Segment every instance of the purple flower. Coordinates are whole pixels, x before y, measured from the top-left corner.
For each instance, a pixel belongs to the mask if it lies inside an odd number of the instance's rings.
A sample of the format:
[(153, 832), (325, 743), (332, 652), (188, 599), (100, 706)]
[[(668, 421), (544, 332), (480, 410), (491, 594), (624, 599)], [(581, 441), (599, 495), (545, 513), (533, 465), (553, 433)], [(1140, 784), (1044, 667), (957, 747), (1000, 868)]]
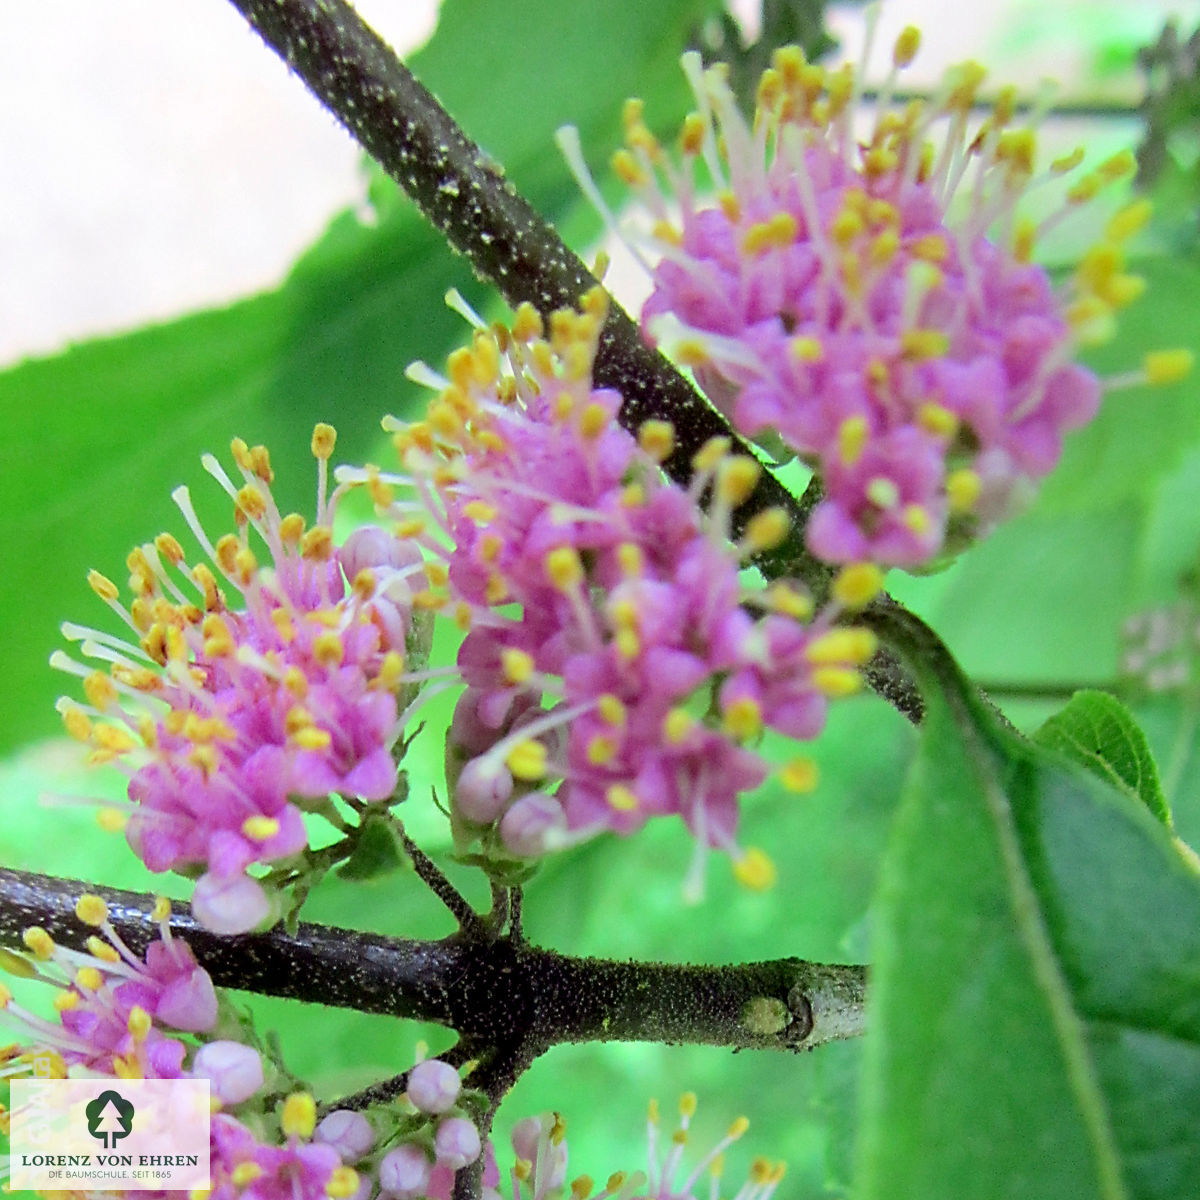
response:
[[(732, 536), (733, 512), (750, 496), (762, 471), (757, 461), (716, 438), (696, 455), (694, 480), (686, 491), (668, 480), (659, 464), (674, 448), (674, 430), (667, 422), (648, 421), (635, 437), (615, 421), (621, 397), (592, 383), (591, 366), (606, 304), (596, 292), (579, 312), (554, 313), (548, 333), (530, 308), (520, 310), (512, 332), (479, 329), (471, 348), (452, 355), (442, 391), (422, 423), (392, 426), (427, 515), (421, 543), (444, 563), (445, 588), (438, 603), (469, 629), (457, 656), (466, 689), (452, 721), (447, 757), (456, 838), (464, 851), (477, 840), (503, 870), (605, 829), (630, 834), (652, 817), (678, 815), (695, 836), (699, 853), (689, 886), (698, 887), (699, 863), (709, 846), (729, 852), (745, 882), (761, 885), (770, 877), (761, 851), (749, 857), (736, 840), (740, 797), (763, 782), (772, 768), (757, 748), (765, 729), (812, 739), (824, 724), (827, 701), (874, 651), (869, 636), (837, 642), (845, 653), (818, 665), (809, 659), (815, 648), (828, 655), (836, 605), (816, 618), (801, 591), (783, 584), (768, 592), (750, 590), (739, 576), (748, 555), (778, 544), (787, 534), (787, 515), (774, 508), (751, 519), (740, 541)], [(894, 471), (904, 487), (923, 482), (907, 462)], [(389, 514), (402, 519), (413, 510), (396, 504)], [(711, 489), (708, 512), (699, 501)]]
[[(826, 561), (917, 566), (986, 532), (1059, 460), (1064, 433), (1089, 421), (1097, 411), (1102, 385), (1093, 373), (1071, 362), (1082, 344), (1110, 330), (1113, 313), (1140, 295), (1143, 281), (1126, 272), (1124, 244), (1145, 222), (1149, 207), (1140, 200), (1115, 215), (1072, 279), (1058, 287), (1029, 259), (1036, 237), (1064, 213), (1033, 225), (1018, 209), (1029, 188), (1076, 170), (1083, 151), (1038, 170), (1034, 131), (1014, 124), (1014, 93), (1003, 90), (993, 112), (975, 127), (969, 117), (985, 72), (971, 62), (950, 69), (936, 99), (891, 111), (887, 102), (897, 72), (913, 60), (920, 38), (911, 27), (900, 36), (873, 128), (863, 134), (855, 71), (810, 65), (797, 47), (782, 47), (760, 80), (752, 125), (741, 113), (724, 73), (689, 53), (683, 62), (699, 108), (684, 121), (677, 164), (650, 135), (637, 100), (625, 108), (626, 146), (613, 157), (615, 172), (638, 193), (649, 221), (629, 242), (651, 271), (653, 288), (641, 315), (644, 332), (686, 364), (739, 431), (791, 450), (821, 475), (827, 494), (808, 529), (809, 548)], [(1134, 170), (1133, 156), (1125, 151), (1078, 178), (1067, 192), (1064, 214)], [(570, 129), (559, 137), (589, 197), (603, 206)], [(1144, 378), (1175, 379), (1191, 359), (1180, 351), (1147, 363)], [(700, 195), (694, 177), (700, 159), (716, 185), (716, 196)]]
[(130, 628), (131, 642), (75, 626), (63, 627), (84, 655), (106, 668), (92, 670), (58, 654), (56, 664), (83, 677), (88, 704), (59, 703), (69, 731), (92, 746), (92, 761), (115, 761), (130, 775), (127, 841), (151, 870), (203, 868), (196, 892), (196, 917), (218, 932), (241, 933), (270, 917), (274, 906), (249, 872), (256, 864), (277, 863), (299, 853), (308, 841), (301, 815), (336, 793), (369, 801), (388, 800), (398, 778), (392, 751), (400, 731), (397, 704), (413, 602), (412, 575), (420, 572), (421, 550), (374, 528), (359, 529), (339, 551), (331, 535), (336, 496), (326, 497), (327, 462), (335, 441), (331, 427), (317, 426), (312, 442), (319, 469), (316, 524), (279, 511), (271, 492), (272, 472), (266, 450), (235, 439), (231, 449), (242, 480), (236, 484), (210, 455), (203, 464), (233, 501), (237, 532), (210, 542), (183, 487), (174, 496), (208, 561), (188, 565), (181, 543), (167, 533), (129, 555), (131, 604), (122, 605), (115, 585), (93, 571), (90, 584)]

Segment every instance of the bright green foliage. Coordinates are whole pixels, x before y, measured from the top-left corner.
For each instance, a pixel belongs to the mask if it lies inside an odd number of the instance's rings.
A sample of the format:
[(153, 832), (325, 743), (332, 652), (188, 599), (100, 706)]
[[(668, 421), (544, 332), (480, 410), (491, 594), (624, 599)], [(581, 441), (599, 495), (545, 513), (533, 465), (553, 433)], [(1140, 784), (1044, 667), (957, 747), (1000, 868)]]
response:
[(1065, 708), (1048, 720), (1036, 733), (1033, 740), (1042, 746), (1056, 750), (1135, 799), (1142, 801), (1156, 818), (1170, 827), (1169, 807), (1160, 787), (1157, 767), (1144, 734), (1128, 710), (1111, 694), (1087, 689), (1076, 694)]
[(955, 687), (950, 695), (931, 694), (923, 740), (885, 865), (873, 950), (873, 1013), (865, 1049), (861, 1198), (1061, 1200), (1065, 1196), (1167, 1200), (1193, 1196), (1200, 1160), (1193, 1119), (1200, 1103), (1200, 997), (1196, 985), (1200, 948), (1200, 879), (1153, 816), (1127, 793), (1004, 732)]

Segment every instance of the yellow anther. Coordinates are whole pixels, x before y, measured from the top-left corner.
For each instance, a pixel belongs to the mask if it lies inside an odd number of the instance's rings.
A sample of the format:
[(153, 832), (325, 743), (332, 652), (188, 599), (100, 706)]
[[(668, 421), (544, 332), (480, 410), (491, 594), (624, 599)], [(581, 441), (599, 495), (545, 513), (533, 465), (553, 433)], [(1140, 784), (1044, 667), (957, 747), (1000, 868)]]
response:
[(901, 513), (901, 520), (908, 529), (919, 537), (926, 534), (932, 526), (932, 519), (926, 509), (918, 504), (913, 503), (905, 505)]
[(732, 737), (740, 741), (750, 740), (762, 732), (762, 710), (757, 701), (750, 697), (739, 697), (725, 707), (722, 716), (722, 728)]
[(618, 747), (616, 739), (607, 735), (595, 735), (588, 741), (586, 749), (586, 756), (589, 763), (593, 765), (605, 765), (611, 762), (616, 756)]
[(1118, 273), (1109, 278), (1098, 292), (1102, 298), (1116, 309), (1125, 307), (1137, 300), (1146, 290), (1146, 280), (1142, 276), (1126, 273)]
[(103, 978), (101, 972), (94, 967), (84, 966), (77, 971), (74, 980), (75, 985), (85, 992), (95, 992), (102, 986)]
[(641, 650), (641, 641), (637, 632), (630, 628), (620, 628), (614, 638), (614, 643), (619, 655), (626, 660), (632, 660), (637, 657)]
[(333, 542), (331, 530), (325, 526), (317, 526), (305, 532), (300, 541), (300, 550), (303, 557), (311, 561), (328, 561), (333, 555)]
[(1004, 131), (1000, 136), (996, 149), (997, 160), (1008, 164), (1015, 171), (1027, 176), (1033, 174), (1036, 154), (1036, 136), (1031, 129), (1017, 129)]
[(739, 1116), (730, 1125), (727, 1132), (727, 1136), (732, 1139), (739, 1139), (746, 1133), (749, 1128), (750, 1122), (745, 1116)]
[(604, 693), (598, 698), (597, 709), (601, 717), (607, 724), (618, 727), (623, 727), (627, 720), (627, 710), (625, 704), (616, 696), (610, 693)]
[(641, 447), (654, 461), (662, 463), (673, 452), (675, 441), (675, 429), (670, 421), (651, 419), (642, 423), (638, 430), (638, 440)]
[(579, 417), (579, 427), (581, 435), (585, 438), (590, 439), (596, 438), (610, 426), (611, 420), (609, 412), (603, 405), (594, 402), (586, 405), (582, 410)]
[(462, 417), (451, 405), (443, 402), (436, 402), (430, 405), (426, 413), (426, 419), (431, 429), (442, 437), (448, 439), (453, 439), (462, 431), (464, 424)]
[(1175, 382), (1183, 378), (1191, 371), (1194, 364), (1194, 353), (1189, 349), (1177, 348), (1150, 352), (1143, 358), (1143, 368), (1148, 382), (1152, 384), (1165, 384)]
[(733, 872), (736, 879), (741, 885), (753, 891), (764, 891), (773, 886), (777, 878), (777, 871), (774, 864), (767, 854), (759, 848), (750, 847), (733, 864)]
[(761, 466), (754, 458), (744, 455), (736, 455), (722, 461), (717, 472), (716, 488), (717, 494), (723, 501), (734, 508), (748, 500), (758, 482), (762, 472)]
[[(680, 131), (679, 140), (680, 151), (685, 155), (697, 155), (701, 152), (705, 136), (709, 128), (708, 124), (700, 114), (693, 112), (686, 116)], [(763, 87), (760, 82), (760, 96)]]
[(84, 893), (79, 898), (75, 906), (75, 913), (78, 919), (85, 924), (98, 928), (104, 925), (108, 919), (108, 907), (103, 898), (93, 893)]
[(869, 429), (866, 419), (861, 416), (853, 416), (845, 419), (841, 424), (838, 431), (838, 453), (844, 465), (851, 466), (859, 459), (867, 441)]
[(647, 1112), (648, 1122), (656, 1126), (659, 1122), (659, 1107), (657, 1099), (651, 1098), (648, 1103)]
[(547, 768), (547, 750), (543, 743), (532, 740), (524, 740), (511, 749), (504, 760), (515, 778), (527, 781), (535, 781), (544, 778)]
[(351, 1167), (343, 1165), (334, 1169), (325, 1186), (326, 1195), (332, 1200), (346, 1200), (358, 1192), (360, 1182), (358, 1173)]
[(79, 741), (86, 742), (90, 739), (93, 727), (90, 718), (77, 705), (69, 705), (63, 709), (62, 716), (64, 726), (71, 737)]
[(504, 649), (501, 654), (501, 661), (505, 679), (512, 684), (523, 684), (529, 680), (535, 669), (535, 662), (532, 655), (525, 651), (518, 648), (509, 647)]
[(866, 498), (876, 507), (885, 511), (894, 508), (899, 500), (899, 489), (894, 481), (886, 477), (874, 477), (868, 481), (865, 491)]
[(127, 1028), (129, 1032), (136, 1041), (144, 1040), (149, 1034), (152, 1026), (151, 1018), (147, 1011), (138, 1005), (134, 1005), (131, 1009), (127, 1021)]
[(156, 537), (154, 543), (156, 549), (162, 558), (166, 559), (171, 565), (177, 566), (184, 560), (184, 552), (182, 546), (173, 535), (163, 532)]
[(151, 915), (153, 921), (160, 923), (169, 919), (172, 910), (170, 900), (164, 896), (160, 896), (155, 899)]
[(237, 492), (236, 501), (238, 510), (247, 517), (254, 520), (260, 520), (265, 515), (267, 508), (265, 499), (260, 489), (255, 484), (246, 484)]
[(614, 810), (620, 812), (631, 812), (638, 808), (639, 802), (635, 793), (625, 785), (617, 784), (609, 787), (606, 793), (606, 802)]
[(929, 401), (922, 404), (918, 410), (917, 419), (919, 426), (926, 432), (934, 436), (950, 439), (957, 433), (959, 424), (958, 419), (952, 412), (935, 402)]
[(306, 1092), (294, 1092), (285, 1099), (281, 1114), (281, 1130), (286, 1137), (298, 1137), (307, 1139), (313, 1134), (316, 1118), (316, 1106), (312, 1095)]
[(869, 255), (871, 262), (882, 267), (892, 261), (899, 249), (900, 241), (898, 233), (894, 230), (888, 229), (877, 235), (870, 247)]
[(52, 1002), (53, 1006), (59, 1013), (68, 1012), (78, 1007), (81, 1002), (80, 996), (77, 992), (71, 991), (65, 991), (57, 993)]
[(623, 574), (629, 577), (639, 576), (644, 571), (644, 551), (635, 543), (626, 542), (618, 545), (617, 550), (618, 563)]
[(821, 666), (814, 670), (812, 676), (813, 685), (823, 694), (832, 698), (841, 698), (855, 694), (860, 690), (862, 681), (858, 672), (853, 669), (834, 666)]
[(1076, 146), (1071, 152), (1052, 161), (1050, 165), (1051, 172), (1057, 175), (1065, 174), (1075, 169), (1085, 160), (1085, 150), (1083, 146)]
[(798, 363), (813, 364), (821, 362), (824, 358), (824, 349), (821, 343), (816, 337), (803, 335), (792, 338), (789, 344), (789, 353)]
[(485, 587), (485, 598), (489, 604), (496, 605), (505, 601), (508, 597), (508, 586), (504, 579), (498, 574), (493, 574), (489, 578)]
[(84, 680), (84, 691), (87, 698), (92, 705), (102, 712), (117, 702), (118, 693), (111, 679), (101, 671), (93, 671)]
[(280, 829), (280, 824), (277, 819), (263, 815), (254, 815), (246, 819), (241, 826), (242, 832), (250, 840), (258, 842), (264, 842), (277, 835)]
[(863, 628), (835, 628), (813, 640), (804, 651), (806, 660), (815, 665), (831, 665), (848, 663), (859, 665), (866, 663), (877, 650), (877, 639), (870, 630)]
[(95, 570), (89, 570), (87, 577), (87, 581), (92, 590), (105, 601), (115, 601), (119, 594), (117, 586), (106, 576)]
[(340, 635), (333, 631), (325, 631), (314, 638), (312, 645), (313, 656), (318, 663), (327, 668), (340, 665), (344, 657), (344, 647)]
[(22, 934), (22, 939), (25, 945), (34, 955), (38, 960), (47, 961), (54, 955), (55, 945), (52, 938), (42, 927), (32, 926), (25, 929)]
[(291, 739), (292, 743), (300, 749), (315, 751), (322, 751), (328, 749), (332, 743), (332, 737), (329, 731), (313, 726), (297, 730)]
[(674, 345), (674, 356), (680, 365), (692, 368), (702, 367), (710, 361), (711, 357), (709, 349), (700, 338), (685, 338)]
[(514, 1163), (513, 1169), (513, 1173), (519, 1181), (523, 1182), (528, 1180), (532, 1174), (533, 1164), (528, 1160), (517, 1158)]
[(800, 621), (809, 621), (815, 612), (812, 599), (784, 581), (776, 581), (765, 591), (765, 599), (771, 610), (782, 613)]
[(648, 178), (637, 158), (627, 148), (623, 147), (614, 152), (610, 161), (612, 169), (619, 179), (628, 186), (638, 187), (648, 182)]
[(449, 581), (449, 570), (445, 563), (433, 561), (423, 563), (423, 571), (430, 585), (434, 587), (444, 587)]
[(1091, 201), (1096, 196), (1104, 182), (1098, 174), (1091, 174), (1082, 178), (1067, 191), (1066, 196), (1067, 202), (1073, 205), (1080, 205)]
[(819, 770), (817, 764), (810, 759), (796, 758), (784, 765), (778, 773), (780, 781), (788, 791), (799, 794), (806, 794), (815, 790), (819, 779)]
[(698, 1106), (698, 1100), (695, 1092), (686, 1092), (681, 1095), (679, 1103), (679, 1112), (681, 1117), (689, 1119), (694, 1116)]
[(747, 524), (742, 543), (748, 552), (753, 554), (777, 548), (787, 538), (791, 525), (790, 519), (785, 509), (775, 506), (763, 510), (753, 516)]
[(864, 230), (864, 221), (859, 214), (844, 208), (838, 214), (831, 223), (829, 230), (830, 235), (839, 246), (847, 246), (857, 238)]
[(582, 1175), (573, 1180), (570, 1186), (570, 1192), (571, 1200), (585, 1200), (590, 1194), (594, 1185), (593, 1179), (590, 1176)]
[(95, 727), (93, 734), (93, 742), (99, 750), (115, 755), (126, 753), (135, 748), (136, 742), (126, 731), (113, 726), (104, 725)]
[(893, 62), (896, 67), (902, 69), (910, 65), (918, 51), (920, 43), (920, 29), (910, 25), (905, 27), (897, 37), (893, 50)]
[(1114, 182), (1131, 176), (1137, 171), (1137, 159), (1132, 150), (1123, 149), (1102, 162), (1096, 169), (1096, 174), (1107, 182)]
[(556, 588), (564, 592), (570, 592), (579, 586), (584, 577), (583, 565), (577, 550), (572, 546), (561, 546), (550, 551), (545, 555), (544, 564), (547, 577)]
[(230, 452), (236, 463), (240, 468), (248, 472), (252, 471), (253, 463), (249, 448), (245, 440), (236, 436), (231, 439), (230, 446)]
[(799, 227), (796, 218), (789, 212), (778, 212), (768, 219), (751, 225), (743, 236), (742, 243), (743, 251), (749, 255), (758, 255), (774, 248), (785, 248), (795, 241)]
[(1152, 202), (1147, 199), (1141, 198), (1122, 208), (1108, 222), (1105, 229), (1106, 238), (1119, 242), (1127, 240), (1140, 231), (1150, 219), (1153, 211)]
[(986, 77), (986, 69), (976, 61), (969, 60), (952, 66), (945, 71), (943, 79), (949, 93), (945, 104), (948, 109), (968, 110), (974, 102), (979, 87)]
[(678, 745), (685, 741), (696, 726), (696, 719), (684, 709), (676, 707), (669, 710), (663, 720), (663, 733), (668, 743), (672, 745)]
[(838, 603), (847, 608), (854, 609), (862, 608), (877, 596), (883, 585), (883, 573), (877, 565), (870, 563), (858, 563), (846, 566), (839, 573), (833, 583), (833, 594)]
[(913, 257), (926, 263), (940, 264), (946, 261), (949, 255), (948, 243), (942, 234), (929, 234), (914, 240), (908, 248)]
[(933, 358), (943, 357), (949, 349), (949, 337), (944, 331), (931, 329), (910, 329), (901, 334), (901, 349), (904, 356), (911, 361), (920, 361)]
[(242, 1189), (259, 1179), (265, 1172), (263, 1167), (253, 1161), (245, 1161), (236, 1165), (230, 1174), (230, 1179), (235, 1188)]

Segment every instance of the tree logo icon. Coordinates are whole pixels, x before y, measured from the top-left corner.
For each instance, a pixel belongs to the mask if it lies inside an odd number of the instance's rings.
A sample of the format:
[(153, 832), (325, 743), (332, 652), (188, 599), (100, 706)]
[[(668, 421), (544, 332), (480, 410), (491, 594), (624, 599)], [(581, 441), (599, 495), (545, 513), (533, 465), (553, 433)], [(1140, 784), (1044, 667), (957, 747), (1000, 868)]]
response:
[(111, 1150), (119, 1139), (127, 1136), (132, 1130), (135, 1111), (134, 1105), (115, 1090), (110, 1089), (105, 1091), (85, 1106), (89, 1134), (102, 1142), (105, 1148)]

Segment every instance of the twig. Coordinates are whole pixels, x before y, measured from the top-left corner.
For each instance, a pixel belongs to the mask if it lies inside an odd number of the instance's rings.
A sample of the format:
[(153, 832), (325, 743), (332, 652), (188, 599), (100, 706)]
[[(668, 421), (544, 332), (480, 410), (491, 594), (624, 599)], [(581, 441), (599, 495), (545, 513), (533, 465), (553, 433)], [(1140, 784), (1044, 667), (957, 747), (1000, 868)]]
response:
[(397, 822), (397, 832), (418, 876), (447, 908), (455, 918), (462, 932), (481, 937), (485, 931), (484, 921), (465, 898), (458, 892), (432, 860), (408, 837), (401, 824)]
[[(433, 224), (512, 305), (528, 300), (543, 313), (574, 305), (598, 282), (554, 230), (504, 178), (503, 171), (461, 129), (383, 41), (344, 0), (230, 0), (268, 44), (299, 75), (314, 94), (409, 195)], [(706, 400), (657, 352), (644, 343), (633, 320), (613, 302), (599, 345), (594, 371), (596, 384), (617, 389), (623, 397), (620, 422), (634, 431), (648, 418), (669, 419), (676, 431), (675, 451), (663, 465), (676, 481), (688, 482), (693, 455), (711, 438), (721, 436), (748, 450)], [(734, 533), (739, 535), (750, 517), (768, 507), (781, 507), (792, 515), (791, 533), (780, 546), (755, 560), (767, 578), (801, 578), (821, 600), (829, 587), (830, 569), (807, 553), (802, 536), (816, 493), (797, 499), (765, 470), (750, 498), (734, 512)], [(911, 719), (922, 710), (919, 693), (893, 657), (885, 653), (873, 661), (870, 684)]]

